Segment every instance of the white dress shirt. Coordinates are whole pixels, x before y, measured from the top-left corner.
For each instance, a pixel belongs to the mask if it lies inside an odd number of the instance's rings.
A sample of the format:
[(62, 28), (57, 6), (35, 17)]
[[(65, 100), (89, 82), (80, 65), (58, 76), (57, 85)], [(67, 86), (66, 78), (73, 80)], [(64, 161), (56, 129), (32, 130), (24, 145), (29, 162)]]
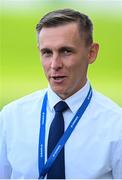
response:
[[(65, 169), (66, 179), (90, 179), (97, 178), (101, 179), (108, 178), (122, 178), (122, 109), (106, 97), (99, 93), (93, 90), (93, 95), (90, 103), (82, 117), (68, 140), (65, 145)], [(25, 179), (29, 178), (33, 179), (38, 178), (39, 174), (38, 169), (38, 147), (39, 141), (40, 119), (40, 113), (44, 96), (47, 90), (48, 93), (47, 114), (46, 126), (45, 147), (46, 150), (45, 155), (47, 154), (47, 144), (49, 129), (51, 123), (55, 114), (54, 109), (54, 105), (61, 100), (51, 89), (49, 86), (48, 89), (36, 92), (13, 102), (4, 107), (0, 114), (0, 178), (14, 178), (18, 179), (22, 178)], [(64, 112), (65, 129), (66, 129), (79, 108), (83, 102), (89, 90), (89, 82), (87, 82), (85, 86), (72, 96), (65, 100), (69, 107), (68, 111)]]

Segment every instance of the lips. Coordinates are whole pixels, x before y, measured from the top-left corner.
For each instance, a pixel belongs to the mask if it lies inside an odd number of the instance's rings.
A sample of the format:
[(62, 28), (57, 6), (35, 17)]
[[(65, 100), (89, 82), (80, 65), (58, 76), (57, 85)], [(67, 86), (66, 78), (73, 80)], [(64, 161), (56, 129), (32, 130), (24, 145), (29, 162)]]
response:
[(67, 76), (53, 76), (52, 78), (56, 80), (62, 79), (66, 77)]
[(51, 78), (54, 82), (59, 83), (63, 82), (65, 80), (66, 76), (61, 75), (57, 75), (55, 76), (51, 76)]

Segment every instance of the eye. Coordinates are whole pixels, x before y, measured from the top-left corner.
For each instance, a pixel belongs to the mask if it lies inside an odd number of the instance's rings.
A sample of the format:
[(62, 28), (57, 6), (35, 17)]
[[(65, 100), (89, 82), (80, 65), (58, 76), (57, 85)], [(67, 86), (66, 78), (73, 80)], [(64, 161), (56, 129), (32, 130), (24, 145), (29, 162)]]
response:
[(69, 50), (64, 50), (64, 54), (68, 55), (69, 54), (72, 52)]
[(52, 56), (52, 51), (47, 49), (46, 50), (42, 50), (41, 53), (43, 57), (48, 57)]
[(69, 48), (63, 48), (62, 47), (61, 52), (64, 56), (68, 56), (72, 54), (72, 50)]

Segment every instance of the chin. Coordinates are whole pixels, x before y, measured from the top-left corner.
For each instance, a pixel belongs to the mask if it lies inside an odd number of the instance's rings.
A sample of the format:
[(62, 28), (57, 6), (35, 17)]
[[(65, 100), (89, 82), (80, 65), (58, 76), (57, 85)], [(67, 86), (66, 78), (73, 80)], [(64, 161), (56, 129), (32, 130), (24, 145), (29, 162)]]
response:
[(63, 88), (61, 89), (53, 88), (53, 90), (56, 94), (60, 95), (58, 94), (64, 94), (64, 89)]
[(56, 88), (52, 87), (52, 89), (57, 95), (63, 99), (64, 99), (64, 98), (66, 95), (66, 90), (65, 92), (64, 88)]

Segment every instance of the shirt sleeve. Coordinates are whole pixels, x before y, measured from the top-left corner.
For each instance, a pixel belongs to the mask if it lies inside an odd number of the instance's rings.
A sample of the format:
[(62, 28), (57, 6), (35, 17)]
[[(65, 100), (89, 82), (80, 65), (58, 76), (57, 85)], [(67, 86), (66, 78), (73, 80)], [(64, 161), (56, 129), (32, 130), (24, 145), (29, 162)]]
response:
[(119, 141), (114, 144), (113, 147), (112, 154), (113, 152), (112, 167), (112, 171), (114, 180), (115, 179), (122, 179), (122, 119), (121, 119), (120, 123), (121, 121), (120, 128), (120, 132)]
[(8, 179), (12, 176), (11, 175), (12, 170), (9, 162), (7, 158), (7, 151), (6, 142), (5, 138), (6, 140), (5, 134), (4, 121), (3, 117), (3, 113), (1, 110), (0, 115), (0, 179)]

